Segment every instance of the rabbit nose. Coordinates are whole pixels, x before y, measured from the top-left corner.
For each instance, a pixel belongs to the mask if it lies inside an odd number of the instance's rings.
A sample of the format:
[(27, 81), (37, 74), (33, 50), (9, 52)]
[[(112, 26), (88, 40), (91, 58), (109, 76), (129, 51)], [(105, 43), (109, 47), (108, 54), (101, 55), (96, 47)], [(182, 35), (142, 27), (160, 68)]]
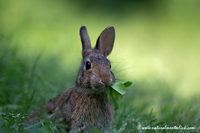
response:
[(104, 88), (108, 88), (110, 86), (108, 84), (101, 80), (99, 82), (102, 86)]
[(112, 77), (111, 79), (110, 75), (109, 75), (105, 74), (107, 75), (102, 75), (102, 76), (101, 80), (102, 78), (101, 82), (105, 84), (106, 86), (110, 86), (112, 83)]

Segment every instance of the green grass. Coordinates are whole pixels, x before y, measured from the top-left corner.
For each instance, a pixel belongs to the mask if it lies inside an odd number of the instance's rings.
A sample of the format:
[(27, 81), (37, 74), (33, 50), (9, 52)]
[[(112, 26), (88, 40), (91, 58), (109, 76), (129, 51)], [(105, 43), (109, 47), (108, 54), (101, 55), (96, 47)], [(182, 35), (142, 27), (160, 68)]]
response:
[[(199, 34), (200, 28), (199, 7), (200, 3), (196, 0), (189, 1), (185, 0), (153, 1), (147, 2), (127, 1), (121, 4), (119, 2), (109, 6), (112, 2), (108, 5), (104, 7), (105, 1), (97, 1), (97, 3), (92, 3), (88, 0), (84, 4), (80, 2), (39, 0), (31, 1), (22, 0), (20, 1), (10, 1), (2, 0), (0, 6), (0, 103), (0, 132), (58, 132), (66, 127), (56, 122), (51, 122), (44, 112), (43, 117), (43, 125), (31, 125), (24, 129), (22, 123), (29, 112), (46, 101), (56, 96), (74, 84), (77, 72), (81, 59), (81, 44), (79, 36), (79, 26), (86, 25), (93, 45), (101, 31), (109, 25), (114, 25), (116, 29), (116, 39), (114, 48), (112, 53), (109, 57), (112, 63), (112, 69), (118, 80), (123, 81), (133, 81), (132, 85), (119, 103), (119, 108), (115, 113), (113, 126), (107, 132), (144, 132), (137, 127), (152, 127), (157, 126), (162, 127), (169, 126), (167, 127), (180, 126), (195, 127), (195, 130), (146, 130), (146, 132), (199, 132), (200, 118), (199, 88), (200, 72), (199, 51), (200, 41)], [(93, 8), (88, 8), (88, 6), (93, 6)]]

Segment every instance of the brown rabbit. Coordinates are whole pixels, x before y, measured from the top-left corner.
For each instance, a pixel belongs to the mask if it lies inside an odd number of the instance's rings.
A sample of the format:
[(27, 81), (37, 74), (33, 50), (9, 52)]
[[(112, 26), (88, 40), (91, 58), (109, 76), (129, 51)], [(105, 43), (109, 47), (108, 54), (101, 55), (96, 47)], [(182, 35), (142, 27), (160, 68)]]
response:
[[(62, 118), (62, 123), (69, 125), (68, 131), (74, 130), (81, 129), (85, 132), (89, 132), (89, 126), (97, 128), (103, 131), (106, 127), (111, 125), (113, 118), (113, 110), (111, 105), (107, 97), (107, 93), (110, 85), (115, 82), (115, 78), (113, 74), (110, 69), (111, 68), (110, 61), (106, 58), (111, 52), (113, 48), (115, 36), (115, 30), (113, 26), (107, 27), (100, 35), (97, 41), (96, 45), (94, 49), (92, 49), (89, 37), (85, 26), (80, 27), (80, 35), (82, 43), (82, 57), (83, 57), (78, 73), (75, 84), (74, 86), (68, 89), (60, 95), (50, 100), (44, 104), (44, 108), (49, 115), (54, 114), (57, 107), (60, 112), (52, 117), (51, 116), (51, 120), (54, 121), (59, 118)], [(29, 115), (28, 119), (23, 122), (30, 124), (38, 121), (40, 113), (40, 108), (39, 108)]]

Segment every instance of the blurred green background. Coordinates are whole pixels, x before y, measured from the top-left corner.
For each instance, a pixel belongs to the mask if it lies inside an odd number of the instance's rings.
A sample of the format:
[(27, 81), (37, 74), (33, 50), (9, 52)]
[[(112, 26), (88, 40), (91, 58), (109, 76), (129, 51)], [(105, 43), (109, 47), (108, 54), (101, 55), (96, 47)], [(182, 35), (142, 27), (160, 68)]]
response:
[[(33, 108), (55, 96), (74, 84), (74, 83), (81, 59), (81, 43), (79, 35), (79, 29), (81, 25), (86, 25), (93, 47), (98, 36), (108, 25), (114, 25), (116, 32), (116, 38), (113, 51), (108, 57), (112, 63), (112, 69), (118, 80), (124, 81), (128, 80), (133, 81), (133, 85), (128, 90), (128, 92), (120, 103), (121, 107), (125, 106), (130, 107), (135, 106), (138, 111), (146, 113), (152, 110), (160, 120), (167, 121), (175, 121), (177, 115), (170, 119), (168, 119), (176, 106), (178, 111), (186, 125), (188, 121), (196, 122), (194, 118), (200, 119), (199, 115), (200, 73), (200, 8), (200, 0), (126, 0), (122, 1), (118, 0), (98, 0), (94, 1), (90, 0), (76, 0), (72, 1), (68, 0), (36, 0), (32, 1), (22, 0), (0, 0), (0, 64), (0, 88), (1, 92), (0, 97), (0, 110), (7, 108), (16, 109), (28, 103), (35, 89), (34, 99), (35, 103), (30, 107)], [(188, 113), (196, 115), (190, 119)], [(182, 110), (188, 110), (187, 113), (180, 113)]]

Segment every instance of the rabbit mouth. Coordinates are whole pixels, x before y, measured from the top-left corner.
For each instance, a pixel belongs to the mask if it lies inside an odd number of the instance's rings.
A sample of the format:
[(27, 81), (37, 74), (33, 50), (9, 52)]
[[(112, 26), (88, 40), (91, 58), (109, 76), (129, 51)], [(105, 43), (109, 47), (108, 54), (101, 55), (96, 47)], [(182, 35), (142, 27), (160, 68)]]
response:
[(107, 89), (109, 86), (107, 84), (100, 80), (99, 83), (100, 88), (105, 89)]

